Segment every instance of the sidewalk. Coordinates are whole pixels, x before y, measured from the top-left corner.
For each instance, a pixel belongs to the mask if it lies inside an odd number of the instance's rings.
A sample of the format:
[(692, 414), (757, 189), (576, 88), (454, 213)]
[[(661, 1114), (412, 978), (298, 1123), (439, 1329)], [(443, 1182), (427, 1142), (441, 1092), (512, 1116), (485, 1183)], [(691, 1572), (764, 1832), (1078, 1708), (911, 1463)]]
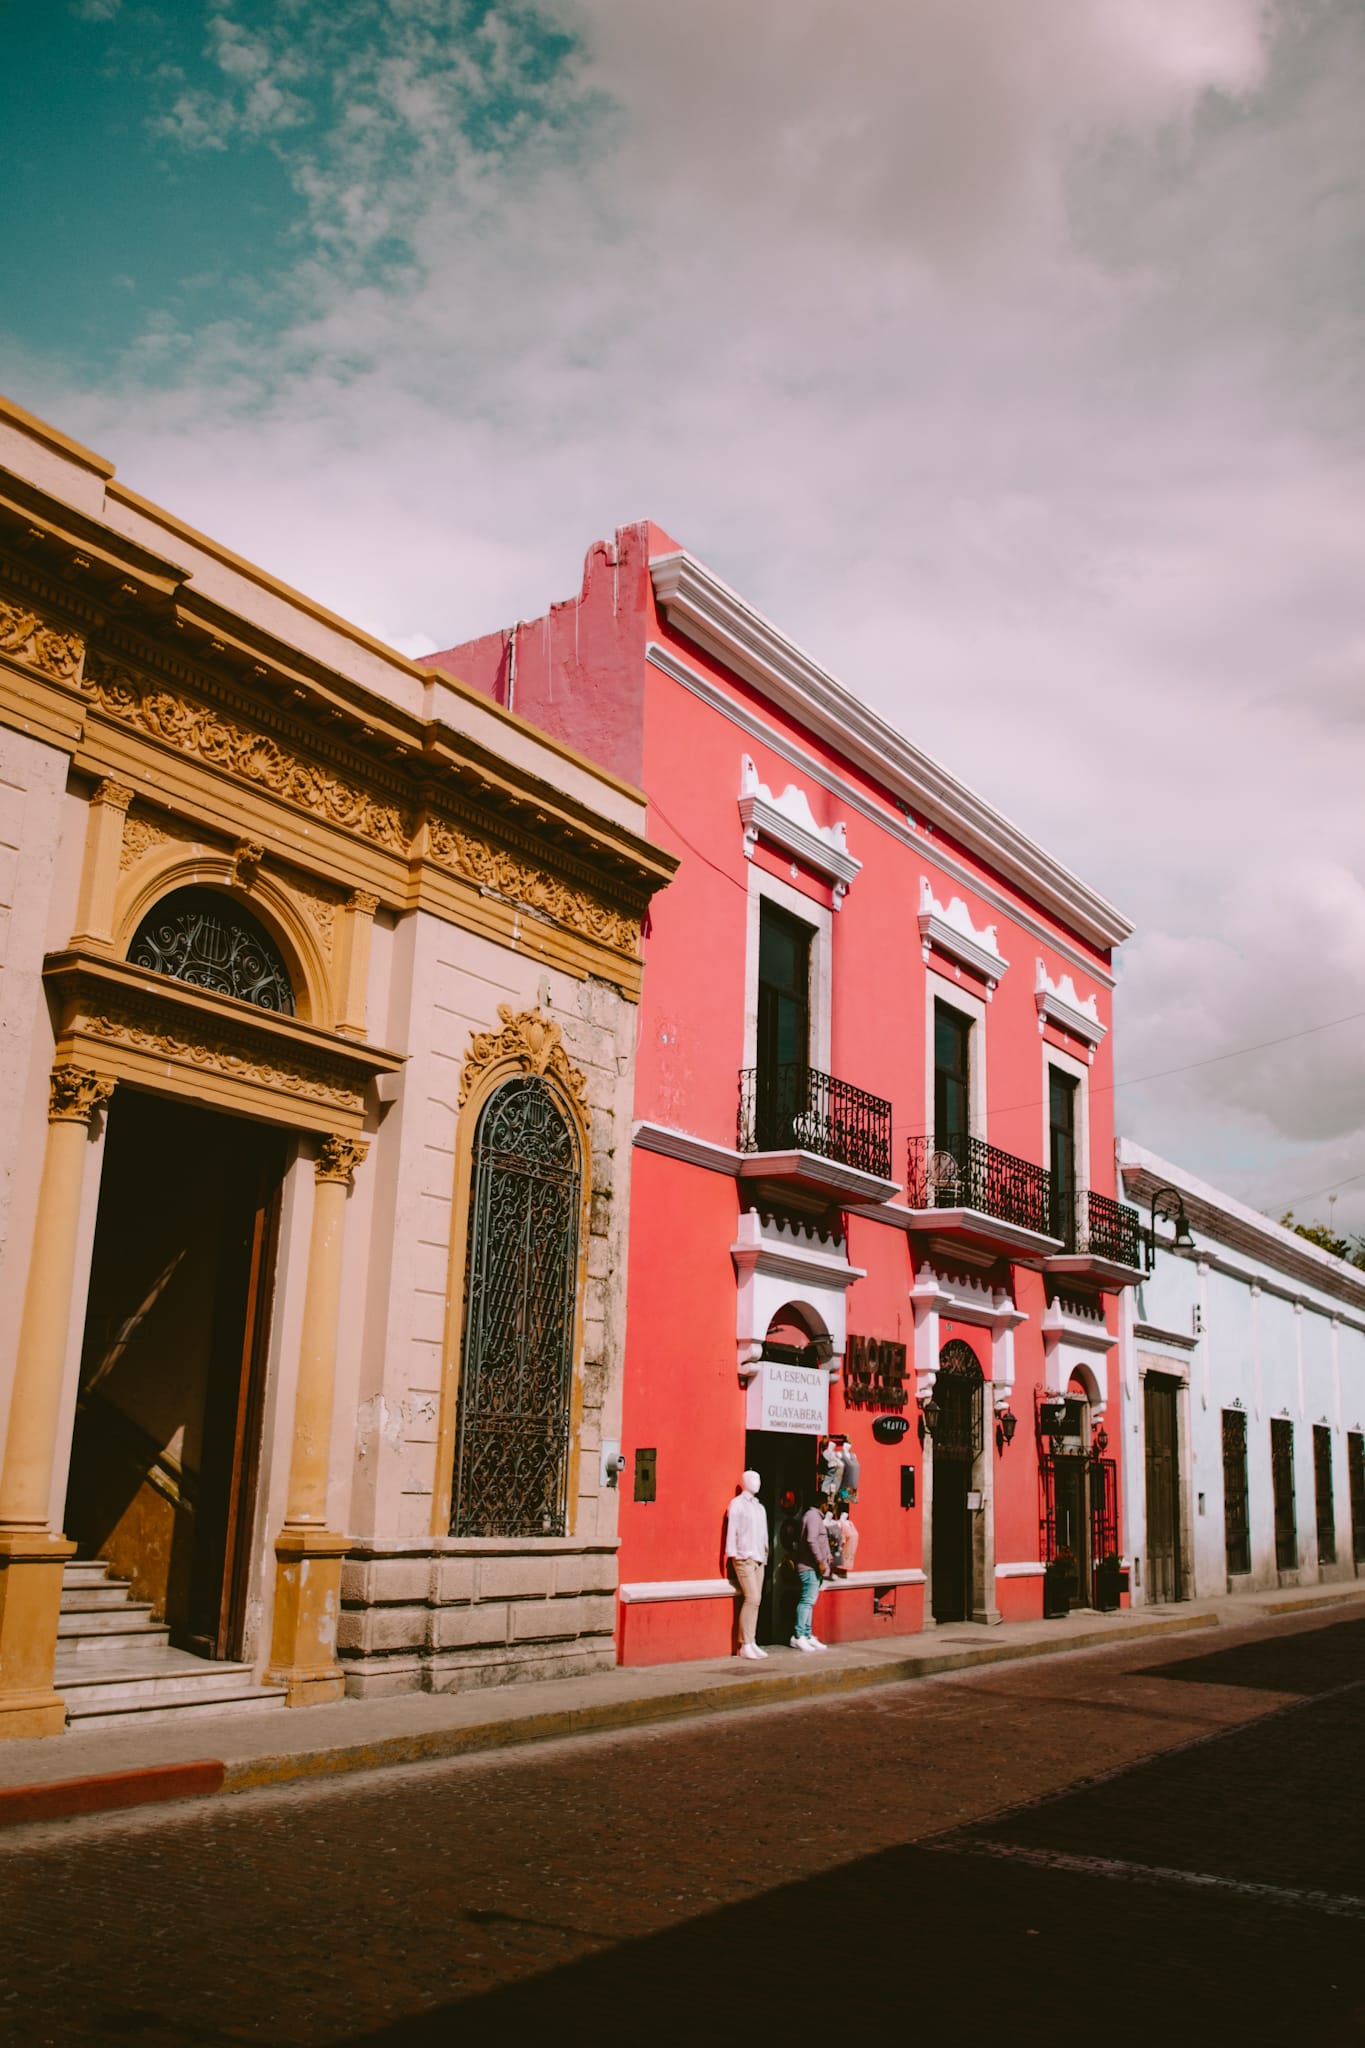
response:
[(440, 1759), (593, 1732), (609, 1731), (853, 1691), (1010, 1660), (1060, 1654), (1176, 1631), (1234, 1626), (1276, 1616), (1365, 1602), (1365, 1581), (1102, 1614), (1084, 1612), (1063, 1620), (980, 1628), (960, 1623), (912, 1636), (843, 1645), (816, 1656), (776, 1648), (764, 1664), (734, 1659), (610, 1670), (592, 1676), (444, 1695), (414, 1694), (312, 1708), (209, 1717), (0, 1745), (0, 1826)]

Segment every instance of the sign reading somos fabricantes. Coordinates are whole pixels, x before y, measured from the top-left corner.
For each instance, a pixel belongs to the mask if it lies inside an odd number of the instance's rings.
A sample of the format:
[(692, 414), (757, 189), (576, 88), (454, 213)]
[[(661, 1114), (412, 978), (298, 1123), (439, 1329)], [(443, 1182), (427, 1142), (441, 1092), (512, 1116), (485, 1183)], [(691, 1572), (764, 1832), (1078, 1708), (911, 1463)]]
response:
[(747, 1398), (746, 1427), (750, 1430), (819, 1435), (828, 1432), (828, 1376), (824, 1369), (763, 1359), (749, 1384)]

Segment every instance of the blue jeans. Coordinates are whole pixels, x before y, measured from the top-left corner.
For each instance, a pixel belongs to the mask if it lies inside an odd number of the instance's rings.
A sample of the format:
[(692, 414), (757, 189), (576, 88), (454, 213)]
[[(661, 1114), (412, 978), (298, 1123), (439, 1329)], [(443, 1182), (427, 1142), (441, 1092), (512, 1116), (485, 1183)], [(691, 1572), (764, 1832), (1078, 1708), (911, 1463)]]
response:
[(801, 1587), (801, 1594), (795, 1617), (794, 1634), (799, 1637), (812, 1635), (813, 1611), (821, 1590), (822, 1576), (815, 1568), (800, 1564), (798, 1570)]

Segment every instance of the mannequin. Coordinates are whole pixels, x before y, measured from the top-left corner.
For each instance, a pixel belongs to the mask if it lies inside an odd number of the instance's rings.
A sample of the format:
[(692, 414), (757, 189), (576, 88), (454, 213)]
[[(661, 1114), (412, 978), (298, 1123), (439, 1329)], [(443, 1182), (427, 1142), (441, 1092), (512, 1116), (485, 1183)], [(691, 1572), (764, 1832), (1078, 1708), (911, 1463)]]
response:
[(758, 1499), (761, 1477), (756, 1471), (746, 1470), (741, 1476), (740, 1489), (728, 1505), (726, 1520), (725, 1557), (741, 1596), (738, 1656), (750, 1660), (764, 1659), (768, 1653), (756, 1644), (755, 1633), (769, 1547), (766, 1511)]

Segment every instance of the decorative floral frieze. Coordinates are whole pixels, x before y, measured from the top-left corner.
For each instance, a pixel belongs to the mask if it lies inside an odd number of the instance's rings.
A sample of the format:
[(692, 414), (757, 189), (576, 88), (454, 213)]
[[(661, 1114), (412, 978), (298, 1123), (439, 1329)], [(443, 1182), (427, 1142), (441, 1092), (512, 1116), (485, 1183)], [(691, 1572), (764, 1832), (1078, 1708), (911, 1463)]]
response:
[(636, 954), (640, 920), (603, 902), (586, 891), (549, 874), (508, 849), (496, 847), (448, 820), (433, 816), (428, 823), (428, 846), (431, 859), (474, 885), (548, 917), (574, 931), (618, 951)]
[(38, 613), (23, 605), (0, 598), (0, 653), (59, 681), (68, 682), (76, 679), (85, 651), (84, 637), (78, 633), (61, 631), (47, 623)]
[(564, 1045), (560, 1023), (538, 1009), (514, 1013), (509, 1003), (498, 1004), (499, 1030), (473, 1034), (462, 1065), (458, 1101), (462, 1107), (480, 1076), (490, 1067), (511, 1061), (524, 1071), (553, 1077), (587, 1114), (586, 1077), (571, 1063)]
[(83, 1035), (170, 1060), (227, 1078), (266, 1087), (309, 1102), (357, 1113), (364, 1107), (361, 1091), (341, 1077), (305, 1063), (263, 1058), (259, 1053), (221, 1037), (191, 1037), (147, 1021), (127, 1011), (114, 1008), (89, 1015), (82, 1023)]
[(397, 853), (406, 853), (410, 835), (401, 807), (378, 801), (358, 784), (316, 764), (263, 732), (240, 725), (216, 710), (185, 697), (99, 655), (92, 655), (86, 667), (85, 687), (93, 703), (103, 714), (210, 766), (254, 784), (341, 829), (349, 830)]

